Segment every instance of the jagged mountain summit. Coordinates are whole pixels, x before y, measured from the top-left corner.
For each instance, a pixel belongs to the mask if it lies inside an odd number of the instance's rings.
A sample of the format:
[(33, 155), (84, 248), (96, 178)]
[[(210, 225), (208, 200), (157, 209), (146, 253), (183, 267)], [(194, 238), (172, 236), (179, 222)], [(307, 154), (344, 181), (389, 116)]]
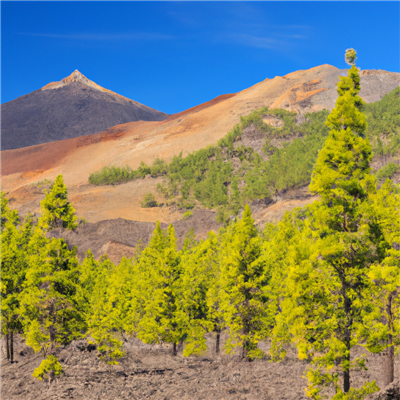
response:
[(49, 83), (40, 89), (1, 105), (2, 124), (1, 129), (1, 150), (8, 150), (78, 137), (103, 131), (113, 126), (135, 121), (163, 121), (168, 115), (106, 89), (93, 82), (76, 69), (72, 74), (58, 82)]

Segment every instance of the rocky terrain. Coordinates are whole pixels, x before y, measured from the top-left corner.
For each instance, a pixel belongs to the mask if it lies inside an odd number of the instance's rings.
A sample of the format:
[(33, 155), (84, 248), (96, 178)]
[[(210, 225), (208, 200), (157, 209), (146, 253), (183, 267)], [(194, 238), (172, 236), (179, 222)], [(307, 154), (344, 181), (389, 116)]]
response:
[[(98, 359), (96, 350), (88, 346), (86, 341), (75, 341), (65, 348), (59, 348), (58, 356), (65, 372), (54, 382), (39, 381), (32, 377), (33, 370), (40, 364), (42, 357), (24, 344), (23, 339), (17, 339), (16, 348), (16, 361), (12, 364), (4, 358), (4, 350), (2, 354), (1, 385), (2, 398), (9, 400), (39, 400), (78, 399), (82, 400), (163, 399), (191, 399), (220, 400), (225, 399), (306, 400), (304, 389), (307, 381), (301, 376), (308, 367), (306, 362), (298, 360), (294, 351), (289, 349), (287, 358), (279, 363), (272, 363), (267, 358), (250, 362), (243, 361), (236, 356), (221, 355), (215, 357), (212, 337), (208, 339), (209, 352), (201, 357), (182, 357), (182, 347), (176, 357), (172, 357), (169, 345), (146, 345), (137, 339), (127, 339), (124, 345), (126, 355), (117, 366), (109, 366)], [(381, 359), (379, 355), (368, 354), (368, 371), (353, 373), (353, 381), (356, 387), (367, 380), (376, 379), (379, 387)], [(376, 400), (394, 400), (400, 398), (398, 383), (370, 397)], [(399, 375), (400, 364), (397, 358), (395, 374)]]
[(100, 132), (119, 124), (135, 121), (159, 121), (165, 119), (168, 115), (117, 94), (98, 85), (87, 78), (77, 70), (59, 82), (53, 82), (40, 89), (1, 105), (2, 120), (1, 129), (1, 150), (16, 149)]
[[(70, 247), (77, 246), (78, 259), (83, 259), (86, 251), (90, 249), (96, 260), (106, 253), (113, 262), (119, 262), (122, 256), (131, 257), (135, 254), (135, 247), (140, 240), (143, 245), (147, 245), (157, 224), (150, 222), (131, 221), (125, 219), (120, 218), (116, 219), (100, 221), (96, 223), (91, 223), (81, 224), (75, 231), (65, 230), (61, 228), (55, 229), (49, 232), (49, 237), (64, 238)], [(186, 220), (174, 221), (173, 223), (177, 240), (178, 249), (182, 248), (186, 236), (193, 228), (193, 232), (197, 239), (202, 239), (206, 237), (210, 231), (217, 232), (221, 225), (217, 223), (214, 212), (205, 210), (198, 210), (193, 213), (193, 216)], [(166, 229), (168, 224), (162, 223), (161, 228)]]

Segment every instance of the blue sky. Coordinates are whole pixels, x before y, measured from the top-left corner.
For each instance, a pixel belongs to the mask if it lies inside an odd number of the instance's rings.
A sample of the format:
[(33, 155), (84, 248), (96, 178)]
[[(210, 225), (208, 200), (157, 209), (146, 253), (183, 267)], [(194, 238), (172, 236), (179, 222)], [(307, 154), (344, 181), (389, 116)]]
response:
[(240, 91), (262, 80), (327, 63), (345, 69), (344, 54), (345, 48), (354, 47), (358, 53), (357, 65), (363, 69), (381, 69), (399, 72), (399, 32), (400, 2), (127, 2), (7, 2), (1, 1), (1, 104), (40, 88), (52, 81), (59, 81), (77, 69), (99, 85), (166, 113), (175, 113), (197, 105), (222, 94)]

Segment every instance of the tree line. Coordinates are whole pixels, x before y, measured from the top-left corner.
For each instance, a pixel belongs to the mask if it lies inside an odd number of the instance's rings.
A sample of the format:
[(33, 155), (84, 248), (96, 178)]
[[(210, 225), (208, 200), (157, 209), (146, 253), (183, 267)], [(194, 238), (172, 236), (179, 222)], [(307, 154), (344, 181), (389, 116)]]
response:
[(1, 221), (2, 265), (1, 290), (2, 334), (6, 339), (8, 358), (13, 361), (13, 334), (22, 334), (30, 347), (43, 354), (43, 361), (32, 374), (40, 379), (62, 375), (62, 366), (57, 359), (57, 349), (81, 337), (97, 346), (99, 358), (113, 365), (124, 355), (123, 344), (126, 335), (137, 337), (146, 343), (171, 343), (173, 354), (177, 355), (177, 344), (184, 343), (183, 356), (199, 355), (207, 351), (206, 334), (213, 332), (216, 353), (220, 352), (221, 332), (227, 334), (224, 352), (238, 354), (249, 361), (266, 356), (258, 345), (260, 341), (270, 341), (270, 359), (276, 363), (285, 358), (287, 346), (296, 345), (300, 359), (308, 361), (306, 395), (313, 399), (322, 399), (327, 388), (335, 388), (334, 400), (361, 399), (379, 389), (373, 380), (356, 389), (350, 385), (353, 370), (366, 368), (366, 356), (350, 357), (355, 345), (384, 355), (384, 384), (394, 380), (394, 355), (400, 343), (400, 197), (398, 188), (389, 178), (379, 187), (375, 175), (371, 173), (372, 147), (365, 133), (367, 126), (363, 100), (359, 97), (360, 79), (354, 61), (347, 77), (340, 77), (337, 104), (326, 120), (329, 133), (313, 167), (310, 190), (320, 196), (314, 203), (287, 213), (279, 224), (267, 224), (262, 230), (256, 225), (249, 206), (245, 205), (241, 218), (236, 218), (216, 233), (210, 232), (205, 240), (197, 241), (192, 232), (186, 237), (183, 248), (178, 252), (173, 224), (164, 232), (158, 222), (148, 246), (138, 244), (134, 257), (114, 265), (106, 255), (96, 261), (89, 250), (83, 262), (78, 262), (75, 249), (69, 249), (64, 240), (46, 237), (46, 232), (58, 226), (74, 230), (78, 223), (61, 175), (57, 177), (41, 204), (41, 217), (36, 221), (29, 215), (22, 221), (15, 210), (10, 210), (3, 192), (1, 198)]

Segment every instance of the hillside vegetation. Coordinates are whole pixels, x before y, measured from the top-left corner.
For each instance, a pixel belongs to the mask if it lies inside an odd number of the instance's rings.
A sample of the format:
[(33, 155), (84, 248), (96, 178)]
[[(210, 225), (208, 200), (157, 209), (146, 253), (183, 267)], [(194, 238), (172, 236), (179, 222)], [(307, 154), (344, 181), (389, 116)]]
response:
[[(325, 124), (329, 112), (325, 110), (305, 115), (305, 122), (296, 124), (296, 113), (278, 109), (262, 108), (245, 117), (215, 146), (210, 146), (183, 157), (182, 153), (174, 157), (170, 164), (156, 157), (151, 167), (142, 162), (138, 170), (132, 170), (128, 167), (105, 167), (101, 170), (90, 175), (89, 183), (99, 185), (118, 184), (148, 176), (163, 176), (165, 180), (164, 184), (158, 186), (158, 191), (170, 204), (174, 202), (181, 208), (192, 209), (197, 202), (207, 208), (218, 208), (218, 218), (220, 222), (236, 214), (245, 203), (256, 199), (270, 198), (279, 192), (307, 185), (310, 181), (311, 174), (318, 152), (322, 147), (330, 129)], [(382, 181), (393, 176), (399, 169), (398, 161), (387, 164), (398, 152), (400, 147), (400, 87), (377, 102), (363, 105), (363, 110), (367, 118), (368, 127), (365, 134), (370, 139), (375, 157), (379, 157), (381, 170), (377, 172), (378, 180)], [(258, 152), (252, 147), (243, 145), (242, 135), (252, 126), (264, 137), (262, 149)], [(275, 127), (263, 121), (270, 116), (277, 117), (284, 124), (280, 127)]]

